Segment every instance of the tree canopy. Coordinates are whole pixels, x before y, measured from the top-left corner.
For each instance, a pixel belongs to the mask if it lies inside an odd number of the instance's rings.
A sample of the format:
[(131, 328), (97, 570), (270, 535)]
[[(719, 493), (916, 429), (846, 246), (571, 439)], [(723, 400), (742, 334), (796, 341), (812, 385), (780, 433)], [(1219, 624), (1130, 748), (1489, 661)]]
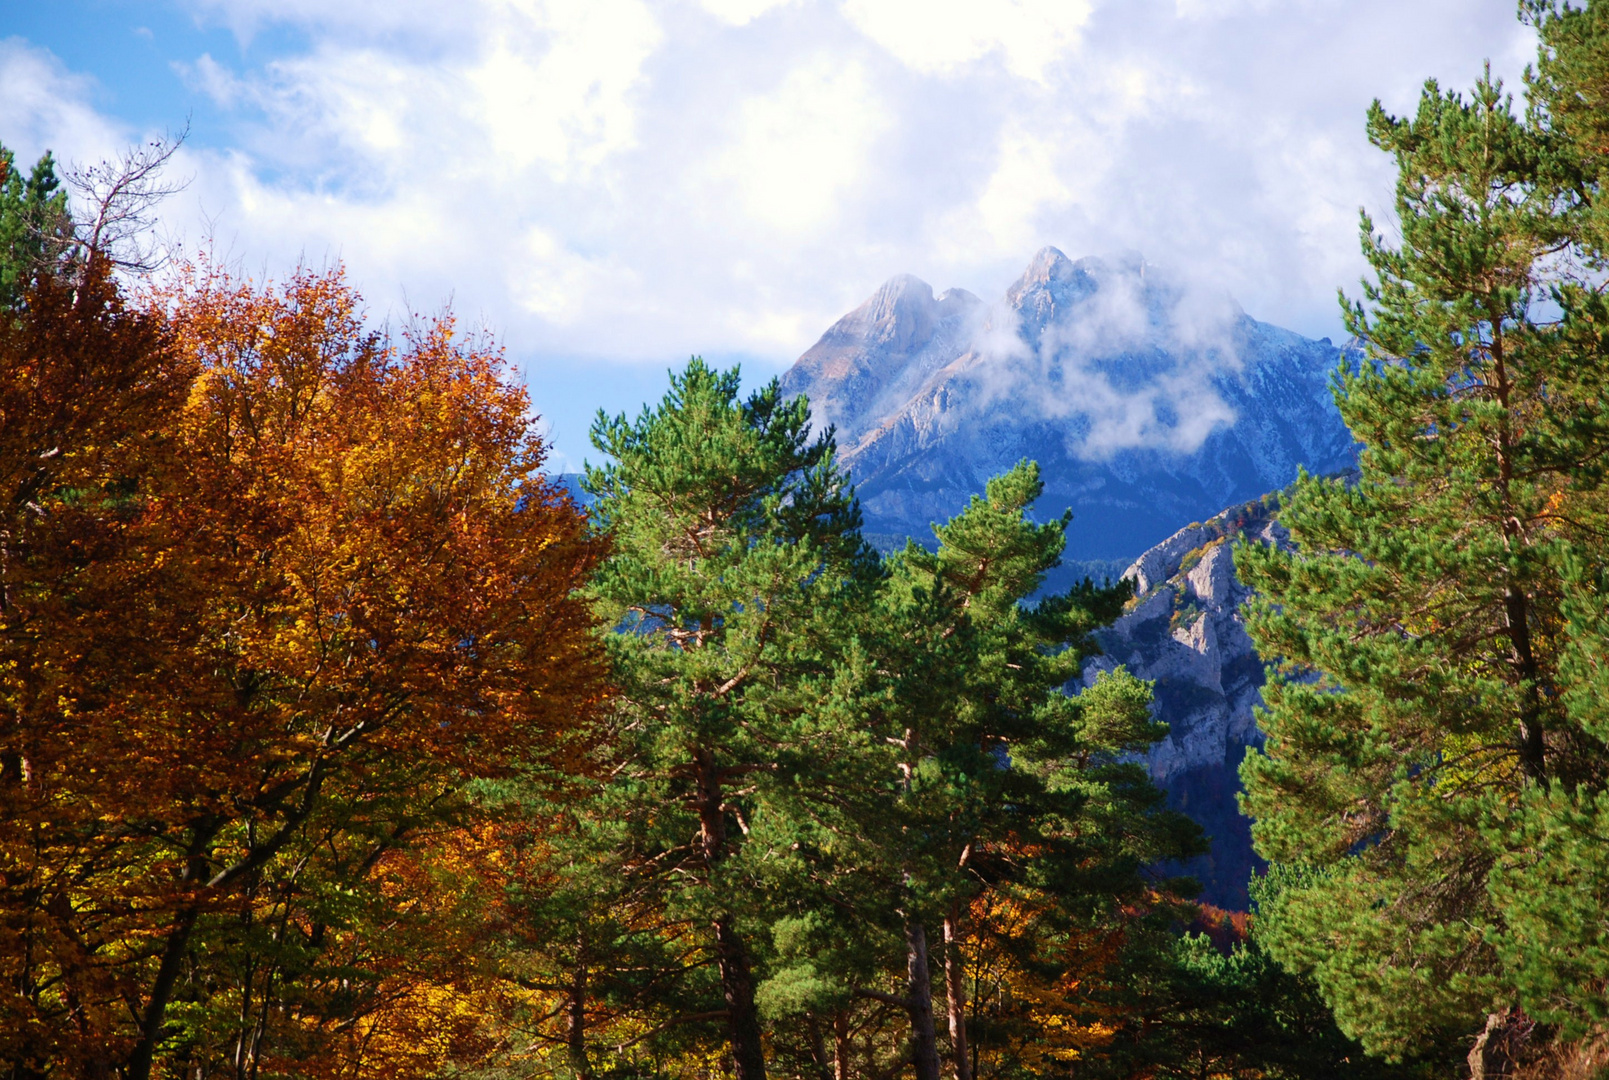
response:
[(1591, 839), (1609, 777), (1597, 687), (1605, 598), (1604, 466), (1609, 430), (1601, 185), (1609, 148), (1600, 137), (1609, 8), (1527, 4), (1543, 43), (1538, 65), (1527, 73), (1525, 111), (1488, 75), (1466, 96), (1428, 82), (1413, 117), (1391, 117), (1378, 104), (1369, 112), (1369, 137), (1396, 160), (1395, 245), (1364, 215), (1362, 238), (1375, 278), (1343, 309), (1368, 358), (1339, 376), (1336, 401), (1362, 449), (1356, 478), (1300, 480), (1282, 515), (1300, 549), (1241, 548), (1236, 565), (1259, 594), (1249, 625), (1260, 652), (1283, 666), (1265, 694), (1268, 749), (1243, 767), (1258, 849), (1272, 861), (1311, 868), (1269, 913), (1268, 946), (1283, 963), (1314, 975), (1342, 1025), (1372, 1052), (1398, 1058), (1456, 1050), (1461, 1040), (1538, 1021), (1567, 1038), (1605, 1019), (1594, 912), (1604, 910), (1602, 840)]

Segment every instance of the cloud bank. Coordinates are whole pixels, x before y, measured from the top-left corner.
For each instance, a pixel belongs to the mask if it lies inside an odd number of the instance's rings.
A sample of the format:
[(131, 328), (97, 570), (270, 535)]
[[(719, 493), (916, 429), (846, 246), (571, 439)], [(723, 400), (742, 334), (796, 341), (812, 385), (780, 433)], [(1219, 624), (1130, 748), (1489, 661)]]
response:
[[(1124, 249), (1213, 278), (1257, 317), (1313, 334), (1333, 332), (1333, 289), (1357, 279), (1356, 208), (1389, 206), (1390, 164), (1362, 138), (1363, 109), (1374, 96), (1406, 110), (1425, 76), (1467, 86), (1486, 58), (1512, 79), (1534, 46), (1505, 0), (1006, 0), (990, 5), (939, 0), (462, 0), (448, 17), (425, 0), (175, 0), (197, 27), (227, 28), (236, 46), (198, 49), (181, 35), (166, 45), (169, 65), (208, 117), (180, 164), (195, 180), (169, 210), (170, 226), (273, 270), (339, 257), (378, 307), (455, 305), (499, 332), (528, 366), (538, 398), (592, 364), (618, 382), (644, 363), (639, 400), (666, 365), (695, 352), (777, 369), (883, 280), (902, 271), (996, 295), (1034, 249), (1051, 242), (1072, 255)], [(30, 155), (47, 146), (90, 160), (146, 133), (120, 118), (92, 63), (71, 70), (43, 37), (0, 44), (0, 139)], [(563, 450), (579, 454), (581, 424), (570, 421)]]
[[(1234, 299), (1216, 284), (1145, 263), (1137, 253), (1082, 260), (1076, 271), (1085, 275), (1062, 297), (1048, 321), (1032, 302), (1020, 308), (1004, 302), (989, 306), (970, 337), (976, 360), (965, 372), (976, 399), (969, 404), (984, 415), (1005, 409), (1020, 417), (1049, 422), (1065, 431), (1065, 451), (1074, 458), (1101, 462), (1126, 449), (1149, 448), (1185, 454), (1194, 453), (1214, 430), (1234, 424), (1238, 414), (1219, 392), (1221, 383), (1243, 376), (1246, 316)], [(1063, 290), (1075, 271), (1064, 262), (1059, 279)]]

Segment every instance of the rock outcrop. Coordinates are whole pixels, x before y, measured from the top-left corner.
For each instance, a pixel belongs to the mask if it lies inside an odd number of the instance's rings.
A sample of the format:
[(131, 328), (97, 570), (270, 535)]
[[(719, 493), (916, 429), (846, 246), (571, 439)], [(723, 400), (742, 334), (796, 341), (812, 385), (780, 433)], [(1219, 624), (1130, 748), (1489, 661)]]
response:
[(1234, 575), (1233, 546), (1238, 540), (1287, 546), (1290, 538), (1275, 518), (1276, 500), (1271, 497), (1230, 508), (1204, 523), (1192, 524), (1142, 554), (1123, 575), (1135, 581), (1136, 595), (1127, 612), (1099, 636), (1105, 654), (1086, 663), (1085, 682), (1118, 665), (1155, 684), (1154, 715), (1169, 725), (1169, 735), (1151, 750), (1147, 763), (1154, 779), (1167, 791), (1170, 805), (1194, 818), (1211, 836), (1212, 851), (1180, 868), (1202, 880), (1204, 900), (1234, 911), (1246, 908), (1246, 883), (1257, 862), (1250, 846), (1249, 822), (1237, 811), (1238, 767), (1248, 747), (1261, 745), (1254, 712), (1260, 702), (1265, 668), (1244, 628), (1240, 605), (1251, 593)]

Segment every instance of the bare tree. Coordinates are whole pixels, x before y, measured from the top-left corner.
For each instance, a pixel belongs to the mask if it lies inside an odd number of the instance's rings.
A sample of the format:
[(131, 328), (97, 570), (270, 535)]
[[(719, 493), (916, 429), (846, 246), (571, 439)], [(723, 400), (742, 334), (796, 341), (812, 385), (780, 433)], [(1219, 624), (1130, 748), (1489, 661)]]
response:
[(129, 149), (116, 159), (68, 169), (65, 176), (76, 197), (74, 233), (84, 267), (97, 260), (107, 260), (115, 269), (136, 273), (151, 273), (167, 262), (167, 250), (155, 237), (155, 205), (188, 186), (188, 182), (165, 179), (161, 174), (188, 135), (188, 125), (179, 132)]

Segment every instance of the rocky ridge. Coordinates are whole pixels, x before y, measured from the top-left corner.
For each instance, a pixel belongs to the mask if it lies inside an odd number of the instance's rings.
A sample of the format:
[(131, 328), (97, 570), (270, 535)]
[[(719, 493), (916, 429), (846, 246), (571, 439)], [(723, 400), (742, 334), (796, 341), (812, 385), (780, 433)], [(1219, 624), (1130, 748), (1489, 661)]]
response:
[(1136, 595), (1124, 615), (1098, 635), (1104, 654), (1089, 660), (1083, 672), (1086, 685), (1101, 672), (1122, 665), (1138, 677), (1155, 681), (1153, 714), (1169, 725), (1169, 734), (1150, 751), (1146, 761), (1153, 778), (1167, 791), (1169, 804), (1199, 822), (1211, 838), (1211, 852), (1180, 868), (1203, 881), (1203, 899), (1228, 909), (1243, 910), (1247, 903), (1245, 884), (1257, 862), (1251, 848), (1249, 822), (1237, 811), (1238, 767), (1247, 749), (1262, 744), (1254, 711), (1260, 703), (1265, 669), (1246, 632), (1240, 608), (1252, 592), (1235, 577), (1232, 547), (1241, 540), (1289, 547), (1289, 535), (1276, 519), (1277, 497), (1271, 496), (1227, 509), (1209, 520), (1187, 526), (1141, 555), (1122, 575), (1135, 583)]

